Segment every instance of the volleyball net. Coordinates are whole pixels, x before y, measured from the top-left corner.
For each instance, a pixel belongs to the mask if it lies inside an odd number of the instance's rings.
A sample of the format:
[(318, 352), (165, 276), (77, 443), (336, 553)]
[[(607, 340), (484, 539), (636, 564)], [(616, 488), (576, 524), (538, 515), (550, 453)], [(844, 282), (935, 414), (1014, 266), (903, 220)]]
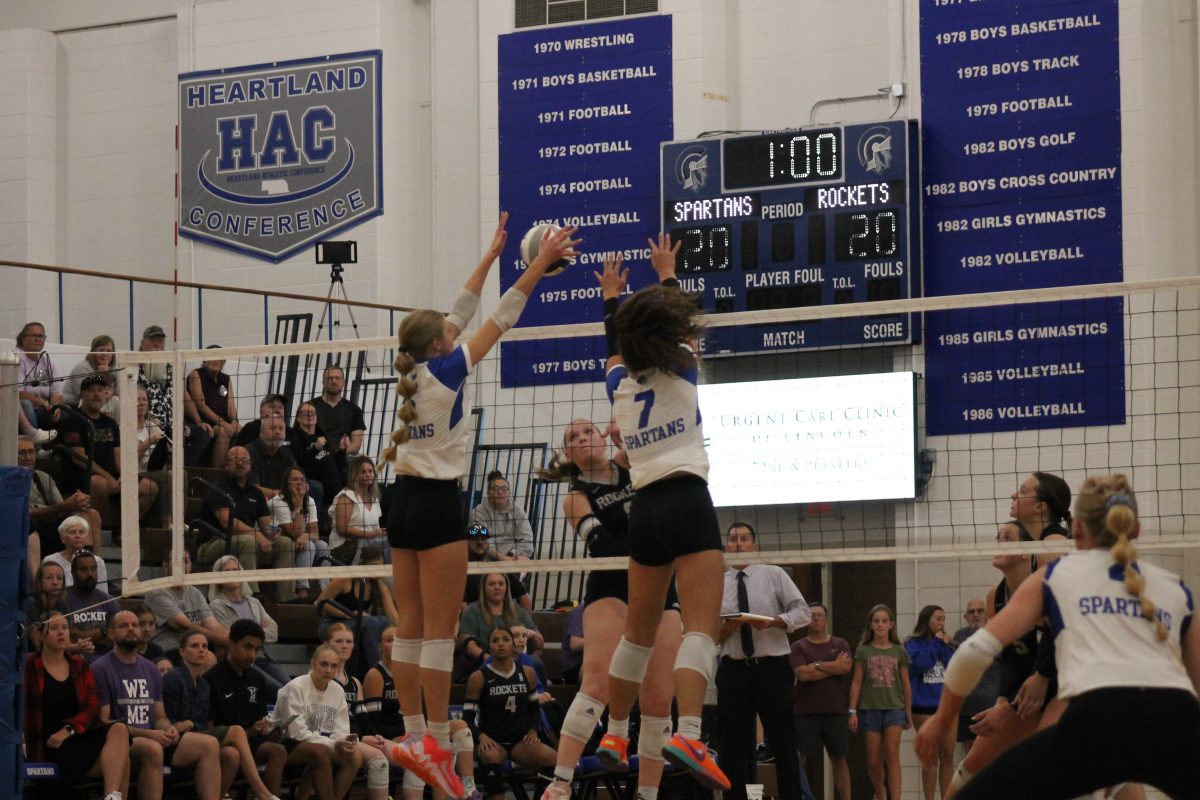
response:
[[(1142, 525), (1140, 549), (1190, 548), (1200, 544), (1200, 276), (1180, 279), (716, 314), (709, 316), (700, 380), (701, 410), (711, 466), (710, 486), (723, 528), (736, 519), (754, 525), (762, 553), (738, 560), (788, 564), (873, 560), (958, 558), (1053, 549), (1038, 543), (996, 544), (997, 525), (1010, 517), (1011, 496), (1029, 472), (1059, 473), (1074, 490), (1088, 474), (1124, 472), (1137, 489)], [(497, 469), (509, 480), (512, 502), (527, 514), (534, 536), (534, 558), (519, 569), (532, 575), (538, 606), (581, 596), (585, 570), (624, 568), (624, 559), (590, 559), (562, 515), (567, 484), (542, 480), (537, 473), (561, 447), (566, 425), (582, 418), (606, 429), (612, 412), (603, 385), (602, 329), (599, 323), (514, 329), (470, 375), (464, 408), (470, 430), (461, 499), (467, 513), (485, 499), (486, 474)], [(396, 424), (395, 337), (121, 355), (122, 470), (136, 470), (136, 381), (139, 368), (173, 371), (173, 441), (182, 443), (187, 375), (206, 361), (223, 360), (242, 425), (257, 417), (261, 398), (282, 393), (289, 428), (301, 402), (321, 394), (323, 370), (333, 364), (345, 371), (345, 398), (362, 409), (366, 428), (360, 452), (377, 460)], [(184, 468), (181, 447), (173, 447), (169, 464), (173, 474), (171, 540), (178, 555), (214, 473)], [(178, 582), (179, 578), (146, 578), (134, 483), (122, 483), (122, 552), (127, 594)], [(920, 332), (914, 342), (891, 346), (790, 350), (789, 344), (818, 344), (827, 331), (874, 324), (880, 332), (899, 321)], [(243, 575), (248, 581), (311, 578), (312, 570), (262, 569)], [(389, 575), (389, 567), (325, 566), (327, 576)], [(769, 352), (724, 356), (719, 351), (733, 341), (780, 345)], [(199, 563), (187, 583), (218, 582)], [(393, 478), (386, 466), (378, 475), (384, 490)], [(495, 568), (486, 563), (471, 565), (474, 573)], [(325, 487), (328, 499), (342, 487)]]

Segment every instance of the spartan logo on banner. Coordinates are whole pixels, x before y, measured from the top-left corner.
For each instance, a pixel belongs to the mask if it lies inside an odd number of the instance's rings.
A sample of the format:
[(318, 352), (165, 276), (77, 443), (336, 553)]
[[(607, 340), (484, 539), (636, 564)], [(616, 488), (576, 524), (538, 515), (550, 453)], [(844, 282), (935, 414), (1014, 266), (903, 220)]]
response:
[(380, 110), (380, 50), (185, 74), (179, 78), (180, 234), (276, 262), (295, 254), (307, 245), (382, 213)]

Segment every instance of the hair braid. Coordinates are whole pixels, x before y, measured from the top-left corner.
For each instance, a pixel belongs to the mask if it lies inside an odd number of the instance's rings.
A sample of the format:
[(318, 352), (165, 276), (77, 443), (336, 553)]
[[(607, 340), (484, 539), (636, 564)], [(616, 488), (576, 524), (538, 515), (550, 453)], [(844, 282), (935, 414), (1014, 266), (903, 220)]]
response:
[(378, 464), (379, 469), (393, 461), (400, 446), (408, 442), (411, 437), (410, 425), (418, 416), (413, 398), (419, 386), (412, 375), (417, 366), (416, 354), (425, 355), (434, 341), (444, 334), (444, 316), (436, 310), (421, 310), (410, 314), (403, 320), (397, 332), (399, 347), (393, 365), (398, 376), (395, 392), (402, 402), (396, 416), (402, 424), (389, 435), (389, 444), (381, 455)]

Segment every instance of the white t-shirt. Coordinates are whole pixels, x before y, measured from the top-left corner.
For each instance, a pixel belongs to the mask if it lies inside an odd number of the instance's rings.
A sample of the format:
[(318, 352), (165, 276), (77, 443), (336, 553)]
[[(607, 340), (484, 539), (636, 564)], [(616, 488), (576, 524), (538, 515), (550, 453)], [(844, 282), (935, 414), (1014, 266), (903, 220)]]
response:
[(1060, 697), (1069, 698), (1097, 688), (1129, 686), (1183, 689), (1195, 695), (1195, 691), (1178, 656), (1181, 634), (1192, 621), (1192, 595), (1178, 576), (1147, 562), (1135, 563), (1147, 582), (1143, 595), (1152, 599), (1158, 608), (1158, 617), (1170, 631), (1167, 641), (1157, 639), (1156, 626), (1140, 615), (1140, 603), (1124, 588), (1123, 567), (1115, 562), (1106, 548), (1072, 552), (1049, 564), (1046, 571), (1044, 597), (1046, 614), (1057, 633), (1056, 654)]
[(343, 688), (331, 679), (324, 691), (318, 691), (313, 684), (310, 675), (306, 674), (294, 679), (279, 690), (272, 716), (273, 722), (286, 720), (294, 715), (299, 715), (286, 728), (285, 738), (303, 742), (319, 742), (332, 747), (334, 743), (350, 734), (349, 712)]
[(623, 364), (608, 371), (606, 385), (630, 464), (632, 487), (639, 489), (672, 473), (690, 473), (707, 480), (709, 463), (705, 447), (696, 385), (697, 370), (695, 365), (682, 375), (672, 375), (659, 370), (652, 370), (639, 377), (634, 377)]
[(290, 525), (299, 516), (302, 520), (303, 527), (307, 528), (308, 524), (317, 520), (317, 511), (315, 502), (311, 496), (306, 496), (304, 502), (302, 511), (298, 514), (292, 510), (287, 500), (281, 494), (277, 494), (268, 501), (268, 510), (272, 516), (271, 523), (278, 526)]
[[(65, 576), (64, 588), (69, 588), (73, 586), (73, 579), (70, 561), (63, 557), (59, 551), (43, 558), (43, 563), (48, 562), (56, 563), (63, 568)], [(95, 558), (97, 569), (97, 589), (108, 594), (108, 579), (105, 561), (97, 554)]]
[(464, 475), (467, 458), (466, 438), (469, 403), (467, 396), (467, 379), (473, 368), (468, 350), (460, 345), (450, 354), (419, 363), (412, 376), (418, 387), (413, 399), (417, 409), (417, 418), (410, 424), (411, 436), (409, 441), (398, 447), (392, 466), (397, 473), (432, 479), (455, 480)]

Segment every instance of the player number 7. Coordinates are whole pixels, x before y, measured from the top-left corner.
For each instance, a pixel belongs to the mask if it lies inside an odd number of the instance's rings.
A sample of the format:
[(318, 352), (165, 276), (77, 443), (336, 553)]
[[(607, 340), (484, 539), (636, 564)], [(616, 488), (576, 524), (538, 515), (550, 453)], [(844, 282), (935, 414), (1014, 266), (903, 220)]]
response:
[(638, 428), (643, 429), (647, 426), (650, 414), (654, 404), (654, 390), (647, 390), (634, 395), (634, 401), (644, 403), (639, 419)]

